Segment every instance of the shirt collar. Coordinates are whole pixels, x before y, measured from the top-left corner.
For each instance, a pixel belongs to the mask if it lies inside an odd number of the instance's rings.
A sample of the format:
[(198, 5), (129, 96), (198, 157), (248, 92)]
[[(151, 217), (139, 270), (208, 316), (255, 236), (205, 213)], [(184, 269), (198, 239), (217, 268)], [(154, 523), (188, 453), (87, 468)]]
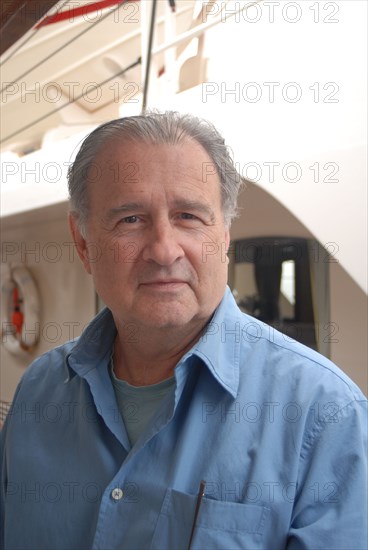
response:
[(110, 360), (112, 350), (117, 330), (111, 312), (108, 308), (104, 308), (89, 324), (78, 339), (71, 352), (67, 357), (68, 374), (70, 379), (77, 374), (83, 377), (91, 370), (95, 368), (102, 363)]
[(221, 386), (235, 398), (238, 392), (239, 380), (239, 363), (241, 331), (241, 313), (228, 286), (223, 298), (207, 326), (205, 331), (189, 353), (192, 353), (201, 358), (215, 379), (219, 382)]
[[(191, 355), (195, 355), (200, 358), (220, 385), (234, 397), (236, 397), (239, 383), (240, 324), (240, 312), (232, 295), (231, 290), (227, 287), (225, 294), (203, 334), (194, 346), (181, 358), (180, 365)], [(116, 334), (116, 328), (110, 309), (104, 308), (90, 323), (79, 338), (67, 357), (68, 381), (76, 374), (84, 377), (89, 371), (110, 360), (111, 352)]]

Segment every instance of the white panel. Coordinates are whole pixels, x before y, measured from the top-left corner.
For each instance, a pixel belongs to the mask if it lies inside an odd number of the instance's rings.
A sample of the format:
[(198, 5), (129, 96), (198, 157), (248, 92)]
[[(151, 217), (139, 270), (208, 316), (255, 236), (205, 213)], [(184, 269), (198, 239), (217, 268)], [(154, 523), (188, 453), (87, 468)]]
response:
[(27, 365), (38, 356), (50, 349), (78, 335), (93, 316), (95, 312), (95, 295), (91, 278), (84, 271), (71, 241), (66, 222), (66, 206), (64, 205), (62, 217), (53, 220), (42, 221), (42, 219), (3, 230), (1, 244), (1, 265), (25, 263), (33, 275), (39, 290), (41, 305), (40, 327), (41, 331), (41, 340), (28, 359), (20, 358), (10, 354), (1, 344), (0, 349), (1, 363), (0, 367), (1, 391), (0, 400), (11, 401), (16, 386)]

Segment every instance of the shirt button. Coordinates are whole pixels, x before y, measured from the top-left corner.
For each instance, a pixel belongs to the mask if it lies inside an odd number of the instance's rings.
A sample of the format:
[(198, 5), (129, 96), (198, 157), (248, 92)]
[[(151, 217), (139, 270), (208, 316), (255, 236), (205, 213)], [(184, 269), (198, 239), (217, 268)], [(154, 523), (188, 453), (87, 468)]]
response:
[(123, 496), (123, 492), (122, 489), (118, 488), (114, 488), (111, 493), (111, 497), (116, 501), (121, 500)]

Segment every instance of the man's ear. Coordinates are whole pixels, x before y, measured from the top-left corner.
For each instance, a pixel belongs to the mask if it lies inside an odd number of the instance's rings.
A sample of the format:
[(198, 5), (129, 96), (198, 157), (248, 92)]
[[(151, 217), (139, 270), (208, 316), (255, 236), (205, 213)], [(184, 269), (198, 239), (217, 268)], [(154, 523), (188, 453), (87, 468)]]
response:
[(230, 237), (230, 230), (227, 226), (225, 229), (225, 232), (224, 239), (226, 258), (226, 262), (228, 265), (230, 260), (228, 254), (231, 240)]
[(69, 226), (70, 230), (79, 256), (82, 262), (87, 273), (91, 274), (91, 270), (90, 263), (88, 255), (88, 249), (86, 240), (83, 236), (79, 228), (78, 222), (75, 215), (70, 212), (68, 216)]
[(226, 253), (228, 252), (230, 244), (231, 239), (230, 238), (230, 229), (228, 228), (226, 228), (225, 235), (225, 245)]

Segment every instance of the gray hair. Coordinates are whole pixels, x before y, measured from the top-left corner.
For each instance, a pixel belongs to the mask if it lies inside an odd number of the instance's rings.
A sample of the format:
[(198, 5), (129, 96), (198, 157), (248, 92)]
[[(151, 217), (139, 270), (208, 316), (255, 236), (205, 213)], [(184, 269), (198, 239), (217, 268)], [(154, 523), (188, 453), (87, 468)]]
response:
[(164, 144), (175, 145), (188, 138), (193, 140), (200, 144), (209, 156), (220, 179), (222, 206), (225, 224), (229, 226), (237, 214), (237, 199), (240, 188), (245, 181), (237, 171), (229, 150), (220, 134), (213, 125), (209, 122), (188, 114), (183, 115), (177, 112), (170, 111), (163, 113), (152, 111), (143, 115), (120, 118), (103, 124), (90, 133), (83, 142), (73, 164), (68, 169), (68, 182), (71, 212), (77, 219), (80, 230), (84, 233), (86, 223), (88, 216), (88, 175), (93, 166), (93, 162), (97, 155), (110, 139), (115, 139), (132, 141), (156, 145)]

